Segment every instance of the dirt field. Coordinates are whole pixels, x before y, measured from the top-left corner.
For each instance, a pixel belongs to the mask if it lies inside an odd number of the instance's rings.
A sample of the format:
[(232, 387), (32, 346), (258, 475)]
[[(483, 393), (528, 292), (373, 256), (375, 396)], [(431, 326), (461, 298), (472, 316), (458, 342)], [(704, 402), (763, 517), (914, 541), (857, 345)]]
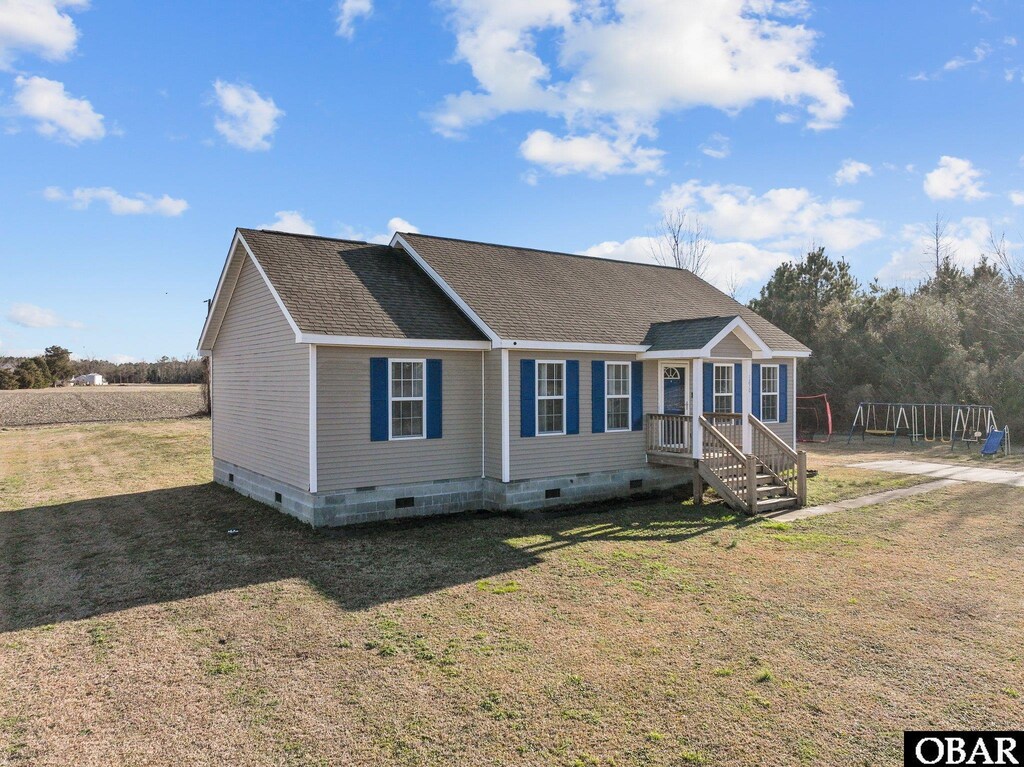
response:
[[(1023, 717), (1024, 489), (962, 485), (895, 503), (788, 524), (738, 518), (719, 507), (664, 502), (537, 519), (476, 515), (319, 534), (210, 483), (208, 421), (194, 420), (67, 426), (0, 431), (0, 764), (65, 765), (749, 765), (900, 765), (903, 728), (1018, 728)], [(810, 486), (816, 501), (915, 480), (840, 468), (847, 461), (881, 457), (834, 448), (811, 458), (822, 473)]]
[(0, 427), (106, 421), (132, 421), (187, 417), (199, 413), (202, 407), (199, 385), (110, 385), (95, 387), (67, 387), (33, 390), (0, 391)]

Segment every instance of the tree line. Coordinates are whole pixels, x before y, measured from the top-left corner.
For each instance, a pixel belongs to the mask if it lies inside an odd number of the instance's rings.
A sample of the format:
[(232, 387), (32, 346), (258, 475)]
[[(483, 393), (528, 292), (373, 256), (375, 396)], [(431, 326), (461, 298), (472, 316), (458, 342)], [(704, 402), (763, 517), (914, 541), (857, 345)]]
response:
[(44, 388), (66, 384), (75, 376), (90, 373), (99, 373), (110, 384), (126, 383), (139, 384), (195, 384), (204, 382), (205, 366), (202, 359), (191, 357), (180, 359), (165, 356), (153, 362), (133, 362), (117, 363), (100, 359), (74, 359), (68, 349), (58, 346), (49, 346), (42, 355), (34, 357), (0, 357), (0, 389), (17, 389)]
[(937, 218), (928, 255), (932, 273), (913, 289), (885, 288), (876, 281), (864, 286), (851, 274), (849, 262), (831, 259), (822, 247), (814, 248), (800, 261), (780, 265), (749, 307), (812, 348), (813, 356), (800, 364), (799, 393), (829, 395), (837, 430), (849, 427), (859, 401), (987, 404), (993, 406), (998, 420), (1018, 433), (1024, 426), (1024, 259), (1013, 254), (1004, 237), (990, 237), (989, 252), (970, 270), (959, 266), (943, 221)]

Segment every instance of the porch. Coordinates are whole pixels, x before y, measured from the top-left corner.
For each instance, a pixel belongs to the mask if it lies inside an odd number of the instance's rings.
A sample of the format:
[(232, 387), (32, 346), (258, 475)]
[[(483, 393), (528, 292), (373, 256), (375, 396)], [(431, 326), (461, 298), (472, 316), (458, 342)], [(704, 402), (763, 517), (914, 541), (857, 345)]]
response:
[(751, 514), (803, 506), (806, 501), (806, 453), (792, 448), (758, 418), (751, 413), (711, 413), (692, 415), (649, 413), (644, 416), (645, 447), (648, 463), (692, 468), (694, 472), (694, 493), (699, 502), (705, 482), (713, 487), (732, 508)]

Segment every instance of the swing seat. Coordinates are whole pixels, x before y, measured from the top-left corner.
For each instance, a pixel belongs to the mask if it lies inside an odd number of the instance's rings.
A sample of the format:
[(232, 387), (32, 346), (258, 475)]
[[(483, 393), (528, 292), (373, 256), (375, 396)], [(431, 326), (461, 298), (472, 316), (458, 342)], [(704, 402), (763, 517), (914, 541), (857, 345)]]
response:
[(895, 431), (888, 430), (870, 429), (866, 429), (865, 433), (875, 436), (893, 436), (895, 433)]

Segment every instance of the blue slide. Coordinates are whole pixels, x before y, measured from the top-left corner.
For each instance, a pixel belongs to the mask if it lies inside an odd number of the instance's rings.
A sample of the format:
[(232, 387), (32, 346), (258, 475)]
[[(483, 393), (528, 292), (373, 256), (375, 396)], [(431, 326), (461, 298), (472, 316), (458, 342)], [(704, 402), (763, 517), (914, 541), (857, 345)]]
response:
[(993, 429), (989, 434), (981, 450), (982, 456), (992, 456), (999, 452), (1002, 446), (1005, 436), (1004, 431)]

